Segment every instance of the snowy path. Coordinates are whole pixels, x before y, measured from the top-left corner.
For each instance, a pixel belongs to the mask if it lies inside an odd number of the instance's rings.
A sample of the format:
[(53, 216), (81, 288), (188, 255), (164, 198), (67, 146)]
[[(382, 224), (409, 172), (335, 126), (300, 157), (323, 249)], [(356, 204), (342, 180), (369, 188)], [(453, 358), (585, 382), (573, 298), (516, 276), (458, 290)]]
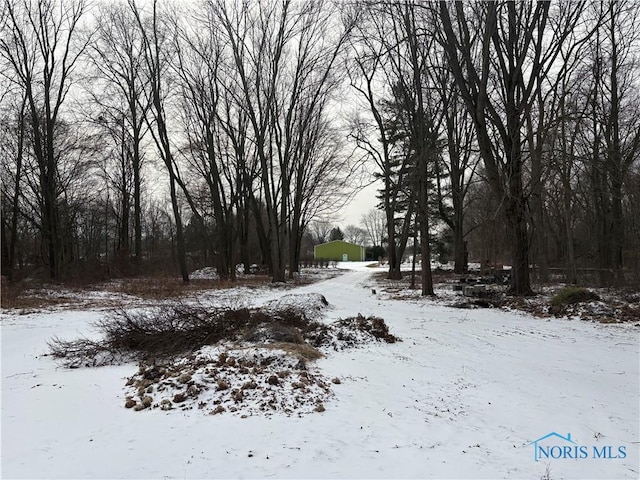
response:
[[(281, 416), (241, 418), (227, 414), (210, 417), (199, 411), (181, 412), (144, 411), (137, 413), (123, 409), (123, 379), (135, 370), (133, 365), (64, 371), (47, 358), (35, 357), (46, 350), (46, 340), (55, 334), (69, 339), (87, 330), (87, 323), (103, 313), (70, 311), (20, 316), (2, 314), (2, 478), (522, 478), (540, 478), (549, 467), (551, 478), (638, 478), (640, 428), (639, 329), (630, 325), (600, 325), (574, 320), (541, 320), (520, 314), (487, 310), (460, 310), (439, 306), (425, 300), (382, 300), (372, 293), (371, 269), (356, 264), (354, 272), (285, 293), (322, 292), (332, 306), (327, 320), (359, 314), (380, 316), (404, 342), (335, 352), (317, 364), (328, 377), (340, 377), (343, 383), (333, 386), (336, 397), (325, 405), (327, 411), (298, 418)], [(526, 444), (553, 431), (570, 436), (581, 446), (625, 446), (626, 458), (549, 459), (534, 462), (534, 446)], [(278, 297), (283, 292), (272, 291), (253, 299), (257, 304)]]

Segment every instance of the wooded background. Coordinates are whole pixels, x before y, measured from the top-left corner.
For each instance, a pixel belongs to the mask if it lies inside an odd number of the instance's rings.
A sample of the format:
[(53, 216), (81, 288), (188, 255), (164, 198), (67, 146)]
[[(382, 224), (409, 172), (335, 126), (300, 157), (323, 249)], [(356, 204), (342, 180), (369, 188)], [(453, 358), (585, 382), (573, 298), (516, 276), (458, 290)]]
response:
[[(572, 2), (520, 2), (238, 1), (212, 0), (183, 4), (155, 1), (3, 0), (0, 16), (0, 147), (2, 193), (2, 275), (13, 281), (32, 274), (58, 281), (149, 274), (159, 270), (178, 271), (186, 283), (194, 268), (213, 264), (221, 278), (235, 279), (238, 264), (260, 264), (277, 283), (293, 277), (312, 244), (328, 240), (338, 211), (361, 186), (375, 177), (382, 186), (377, 204), (355, 225), (333, 233), (387, 254), (390, 278), (401, 278), (400, 263), (415, 244), (422, 258), (451, 258), (460, 274), (468, 260), (511, 265), (510, 293), (530, 295), (533, 281), (558, 280), (607, 286), (640, 285), (640, 54), (639, 4), (632, 1)], [(433, 294), (429, 261), (422, 264), (422, 294)]]

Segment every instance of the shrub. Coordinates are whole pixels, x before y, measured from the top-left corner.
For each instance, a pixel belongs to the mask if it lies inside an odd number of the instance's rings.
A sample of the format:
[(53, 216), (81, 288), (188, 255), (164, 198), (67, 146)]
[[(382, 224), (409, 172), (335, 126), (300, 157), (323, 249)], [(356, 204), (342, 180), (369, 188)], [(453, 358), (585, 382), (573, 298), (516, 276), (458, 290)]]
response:
[(572, 304), (591, 301), (600, 299), (597, 294), (587, 289), (579, 287), (570, 286), (562, 289), (552, 298), (551, 305), (556, 308)]

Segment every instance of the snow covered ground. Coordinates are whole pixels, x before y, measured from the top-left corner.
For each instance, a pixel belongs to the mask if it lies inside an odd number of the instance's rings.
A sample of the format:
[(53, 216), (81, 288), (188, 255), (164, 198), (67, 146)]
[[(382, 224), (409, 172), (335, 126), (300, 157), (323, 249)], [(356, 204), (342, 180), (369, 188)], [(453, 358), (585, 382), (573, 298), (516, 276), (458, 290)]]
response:
[[(314, 292), (324, 295), (331, 305), (324, 322), (361, 314), (382, 317), (402, 343), (375, 343), (331, 353), (314, 364), (329, 379), (337, 377), (342, 382), (331, 386), (335, 395), (324, 404), (325, 412), (302, 415), (239, 416), (230, 413), (208, 416), (197, 410), (146, 410), (135, 412), (124, 408), (125, 380), (138, 370), (135, 364), (86, 369), (64, 369), (45, 354), (51, 336), (73, 339), (90, 332), (90, 323), (104, 315), (105, 310), (57, 310), (19, 315), (3, 311), (1, 316), (2, 376), (2, 478), (560, 478), (640, 478), (640, 411), (640, 329), (631, 324), (605, 325), (568, 319), (541, 319), (522, 314), (487, 309), (459, 310), (422, 299), (393, 300), (373, 292), (372, 272), (381, 270), (360, 264), (342, 264), (352, 270), (339, 277), (287, 291), (259, 289), (241, 301), (257, 306), (292, 293)], [(559, 434), (541, 442), (552, 456), (580, 456), (584, 446), (588, 458), (537, 458), (532, 442), (552, 432)], [(215, 294), (205, 298), (215, 303)], [(559, 438), (571, 435), (570, 442)]]

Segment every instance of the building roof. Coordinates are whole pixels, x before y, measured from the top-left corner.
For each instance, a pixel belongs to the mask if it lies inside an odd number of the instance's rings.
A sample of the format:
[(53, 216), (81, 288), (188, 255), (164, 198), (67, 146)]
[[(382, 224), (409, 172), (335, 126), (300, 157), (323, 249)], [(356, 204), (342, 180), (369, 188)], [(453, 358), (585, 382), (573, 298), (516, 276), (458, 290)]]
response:
[(332, 241), (331, 241), (315, 245), (314, 248), (319, 246), (326, 245), (334, 243), (342, 243), (359, 247), (364, 248), (364, 246), (344, 241), (345, 240), (334, 240)]

